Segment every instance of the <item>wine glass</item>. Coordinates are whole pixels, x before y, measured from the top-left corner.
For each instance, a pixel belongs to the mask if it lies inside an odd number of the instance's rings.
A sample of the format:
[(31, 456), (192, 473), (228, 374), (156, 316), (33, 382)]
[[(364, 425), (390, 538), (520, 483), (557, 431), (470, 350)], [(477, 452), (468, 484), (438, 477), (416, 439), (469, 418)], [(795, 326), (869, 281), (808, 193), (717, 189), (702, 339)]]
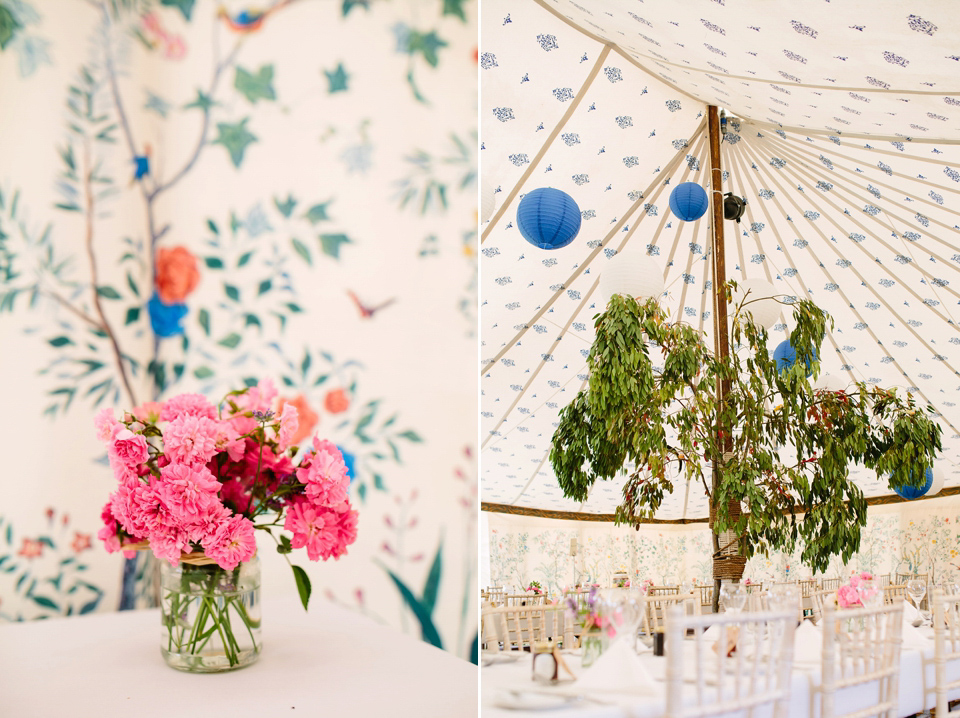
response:
[(611, 643), (622, 637), (626, 637), (631, 648), (636, 649), (636, 642), (642, 617), (642, 612), (645, 606), (641, 594), (638, 590), (630, 588), (611, 588), (602, 591), (600, 597), (600, 614), (608, 621), (608, 625), (612, 627), (614, 634)]
[(747, 592), (745, 588), (739, 584), (728, 584), (720, 588), (720, 598), (726, 612), (737, 614), (742, 611), (747, 599)]
[(919, 579), (909, 579), (906, 584), (907, 593), (910, 595), (917, 610), (918, 618), (913, 625), (918, 626), (922, 623), (924, 617), (920, 610), (920, 603), (924, 597), (926, 592), (926, 581)]

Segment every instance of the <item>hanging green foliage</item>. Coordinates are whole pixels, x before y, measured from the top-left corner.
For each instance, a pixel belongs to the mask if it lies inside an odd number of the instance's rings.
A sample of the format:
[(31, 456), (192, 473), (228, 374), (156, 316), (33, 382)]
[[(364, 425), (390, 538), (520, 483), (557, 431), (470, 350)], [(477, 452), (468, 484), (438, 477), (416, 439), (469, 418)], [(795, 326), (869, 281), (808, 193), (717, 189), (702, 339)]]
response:
[[(920, 486), (941, 445), (941, 430), (932, 406), (919, 406), (912, 395), (857, 382), (840, 391), (813, 388), (820, 371), (820, 348), (831, 318), (807, 299), (792, 304), (795, 327), (789, 336), (797, 361), (781, 371), (767, 347), (767, 330), (753, 323), (744, 306), (757, 299), (749, 294), (731, 310), (729, 357), (718, 357), (706, 346), (703, 333), (686, 324), (671, 321), (656, 301), (614, 295), (605, 311), (595, 318), (596, 338), (588, 355), (589, 385), (562, 411), (549, 456), (565, 496), (583, 502), (596, 479), (625, 478), (622, 502), (616, 512), (616, 522), (637, 526), (654, 515), (677, 481), (701, 482), (715, 512), (714, 532), (733, 530), (741, 537), (741, 551), (746, 557), (775, 550), (792, 551), (801, 538), (804, 563), (817, 572), (826, 569), (831, 556), (840, 554), (845, 561), (858, 550), (867, 504), (862, 492), (848, 474), (853, 463), (871, 469), (892, 487)], [(739, 501), (744, 513), (732, 517), (728, 508)], [(727, 385), (724, 402), (717, 400), (720, 382)], [(730, 303), (732, 281), (721, 289)], [(714, 481), (711, 471), (715, 461), (720, 470)]]

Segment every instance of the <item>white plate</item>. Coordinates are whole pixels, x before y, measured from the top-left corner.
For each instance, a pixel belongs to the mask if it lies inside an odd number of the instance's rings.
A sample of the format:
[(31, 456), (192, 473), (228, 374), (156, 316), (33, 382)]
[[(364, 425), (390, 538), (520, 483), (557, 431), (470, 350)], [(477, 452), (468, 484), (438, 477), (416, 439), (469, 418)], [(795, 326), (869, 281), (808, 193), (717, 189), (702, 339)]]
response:
[(515, 690), (517, 691), (499, 691), (494, 700), (494, 706), (505, 709), (534, 711), (541, 710), (550, 710), (571, 707), (580, 702), (578, 697), (567, 696), (542, 692)]

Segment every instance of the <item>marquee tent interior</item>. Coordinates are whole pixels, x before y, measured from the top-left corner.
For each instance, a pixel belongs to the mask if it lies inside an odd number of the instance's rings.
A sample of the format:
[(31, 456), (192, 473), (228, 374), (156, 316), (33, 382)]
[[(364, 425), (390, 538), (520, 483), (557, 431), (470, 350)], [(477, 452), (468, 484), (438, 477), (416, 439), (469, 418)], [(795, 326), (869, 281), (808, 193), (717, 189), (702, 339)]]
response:
[[(723, 190), (747, 199), (741, 222), (725, 222), (727, 278), (768, 280), (788, 302), (806, 297), (829, 312), (835, 324), (823, 342), (821, 381), (842, 387), (855, 380), (907, 392), (934, 407), (943, 428), (943, 449), (936, 466), (945, 476), (944, 496), (960, 489), (957, 461), (960, 448), (960, 312), (960, 91), (957, 35), (960, 6), (942, 3), (728, 3), (718, 0), (679, 3), (596, 0), (582, 5), (570, 0), (486, 1), (481, 33), (481, 166), (495, 203), (481, 234), (481, 497), (487, 511), (611, 515), (622, 498), (618, 482), (597, 482), (585, 503), (564, 499), (547, 457), (559, 412), (585, 385), (594, 318), (605, 306), (601, 279), (619, 253), (639, 253), (666, 281), (660, 300), (674, 318), (700, 328), (713, 346), (710, 212), (697, 221), (680, 222), (667, 205), (670, 192), (680, 182), (697, 182), (709, 190), (707, 105), (719, 106), (726, 116), (721, 152)], [(579, 206), (583, 225), (571, 245), (543, 251), (524, 240), (516, 225), (517, 205), (527, 192), (548, 186), (567, 192)], [(709, 502), (701, 484), (679, 479), (654, 518), (666, 521), (705, 521)], [(868, 499), (896, 496), (875, 473), (853, 465), (850, 472)], [(771, 330), (770, 348), (787, 338), (793, 322), (788, 304)]]

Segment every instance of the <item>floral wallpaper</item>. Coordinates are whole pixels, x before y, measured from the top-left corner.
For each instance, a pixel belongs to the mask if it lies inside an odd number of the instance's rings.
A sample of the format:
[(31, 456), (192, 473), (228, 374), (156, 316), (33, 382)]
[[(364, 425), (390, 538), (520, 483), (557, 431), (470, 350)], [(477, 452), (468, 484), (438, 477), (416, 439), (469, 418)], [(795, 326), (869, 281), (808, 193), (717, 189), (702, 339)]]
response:
[[(476, 353), (477, 3), (470, 0), (325, 1), (274, 0), (253, 11), (244, 2), (203, 0), (0, 0), (0, 78), (6, 111), (0, 125), (0, 389), (13, 408), (0, 421), (8, 468), (0, 479), (0, 620), (24, 620), (152, 605), (154, 565), (142, 554), (131, 561), (107, 555), (95, 537), (112, 482), (105, 458), (94, 437), (92, 416), (106, 406), (122, 411), (183, 392), (200, 392), (217, 401), (231, 390), (268, 379), (298, 411), (302, 429), (337, 443), (349, 467), (352, 501), (360, 513), (360, 539), (340, 562), (308, 566), (316, 591), (469, 659), (476, 630), (476, 399), (472, 369)], [(297, 593), (280, 556), (263, 556), (265, 591)]]
[[(608, 587), (615, 572), (625, 571), (636, 580), (651, 579), (657, 584), (711, 583), (711, 535), (704, 524), (646, 526), (637, 531), (604, 523), (564, 521), (489, 513), (484, 514), (489, 530), (480, 540), (489, 542), (489, 584), (521, 587), (536, 579), (552, 594), (560, 593), (565, 587), (595, 582)], [(867, 570), (878, 574), (925, 573), (935, 578), (943, 573), (960, 571), (960, 497), (945, 498), (874, 507), (869, 510), (867, 525), (862, 533), (860, 549), (846, 564), (837, 556), (823, 577), (846, 578), (851, 572)], [(748, 563), (743, 576), (754, 582), (782, 582), (814, 575), (800, 562), (801, 546), (791, 554), (781, 553), (753, 557)], [(578, 539), (578, 556), (570, 556), (571, 539)]]

